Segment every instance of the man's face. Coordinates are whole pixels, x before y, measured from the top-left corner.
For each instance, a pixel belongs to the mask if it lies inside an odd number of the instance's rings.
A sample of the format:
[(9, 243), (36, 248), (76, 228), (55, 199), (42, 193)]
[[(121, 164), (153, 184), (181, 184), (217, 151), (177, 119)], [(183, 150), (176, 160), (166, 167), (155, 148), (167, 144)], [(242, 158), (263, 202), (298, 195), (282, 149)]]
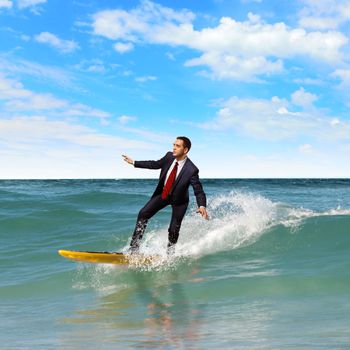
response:
[(188, 153), (188, 149), (184, 147), (184, 145), (183, 140), (177, 139), (176, 139), (173, 144), (173, 156), (178, 157), (180, 157)]

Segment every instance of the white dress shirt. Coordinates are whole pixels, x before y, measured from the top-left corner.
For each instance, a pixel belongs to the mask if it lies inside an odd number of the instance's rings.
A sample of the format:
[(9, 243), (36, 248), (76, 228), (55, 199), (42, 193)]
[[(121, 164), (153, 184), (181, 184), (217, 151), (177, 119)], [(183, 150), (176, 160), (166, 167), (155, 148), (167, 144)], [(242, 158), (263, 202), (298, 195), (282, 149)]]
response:
[(169, 177), (171, 172), (175, 166), (175, 163), (178, 162), (178, 167), (176, 175), (176, 179), (177, 178), (181, 171), (187, 159), (187, 157), (180, 161), (177, 161), (175, 158), (167, 173), (164, 185), (165, 185)]

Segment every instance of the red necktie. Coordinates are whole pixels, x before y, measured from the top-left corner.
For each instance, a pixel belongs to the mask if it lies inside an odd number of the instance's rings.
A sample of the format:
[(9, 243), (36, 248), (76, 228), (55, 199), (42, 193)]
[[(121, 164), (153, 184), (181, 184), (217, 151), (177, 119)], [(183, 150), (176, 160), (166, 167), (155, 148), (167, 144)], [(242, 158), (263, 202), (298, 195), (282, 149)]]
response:
[(176, 175), (178, 166), (178, 162), (176, 162), (174, 167), (171, 172), (165, 185), (163, 189), (162, 195), (162, 199), (165, 200), (167, 198), (172, 187), (176, 178)]

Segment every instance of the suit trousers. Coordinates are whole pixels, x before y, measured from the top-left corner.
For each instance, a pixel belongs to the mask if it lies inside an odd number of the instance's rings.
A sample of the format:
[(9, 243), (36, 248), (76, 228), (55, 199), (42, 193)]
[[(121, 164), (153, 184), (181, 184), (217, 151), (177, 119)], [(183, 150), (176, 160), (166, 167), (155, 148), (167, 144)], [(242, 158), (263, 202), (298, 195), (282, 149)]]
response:
[(154, 216), (157, 212), (169, 205), (171, 205), (172, 209), (172, 214), (170, 224), (168, 230), (168, 247), (176, 244), (178, 239), (182, 221), (186, 212), (188, 206), (188, 202), (181, 204), (175, 204), (171, 202), (171, 199), (167, 199), (163, 200), (160, 195), (156, 195), (149, 200), (146, 204), (139, 212), (134, 232), (130, 246), (133, 247), (138, 248), (139, 242), (142, 238), (144, 232), (146, 228), (148, 220)]

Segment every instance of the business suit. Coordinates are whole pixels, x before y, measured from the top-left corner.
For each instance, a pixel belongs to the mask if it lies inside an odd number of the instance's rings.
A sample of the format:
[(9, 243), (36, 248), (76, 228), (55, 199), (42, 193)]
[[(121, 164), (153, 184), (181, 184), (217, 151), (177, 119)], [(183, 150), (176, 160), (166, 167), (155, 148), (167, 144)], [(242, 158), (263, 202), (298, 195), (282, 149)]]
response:
[(170, 191), (169, 195), (166, 199), (162, 199), (162, 193), (169, 168), (172, 166), (175, 158), (170, 151), (164, 157), (156, 161), (152, 160), (148, 161), (134, 161), (134, 167), (138, 168), (157, 169), (161, 169), (158, 184), (151, 198), (139, 212), (133, 236), (130, 245), (133, 250), (138, 250), (139, 244), (147, 225), (148, 220), (160, 210), (168, 205), (172, 205), (172, 216), (168, 231), (169, 235), (168, 248), (174, 246), (177, 242), (182, 221), (187, 209), (189, 201), (189, 185), (193, 187), (197, 203), (199, 207), (206, 207), (206, 196), (198, 176), (199, 170), (188, 157), (187, 158)]

